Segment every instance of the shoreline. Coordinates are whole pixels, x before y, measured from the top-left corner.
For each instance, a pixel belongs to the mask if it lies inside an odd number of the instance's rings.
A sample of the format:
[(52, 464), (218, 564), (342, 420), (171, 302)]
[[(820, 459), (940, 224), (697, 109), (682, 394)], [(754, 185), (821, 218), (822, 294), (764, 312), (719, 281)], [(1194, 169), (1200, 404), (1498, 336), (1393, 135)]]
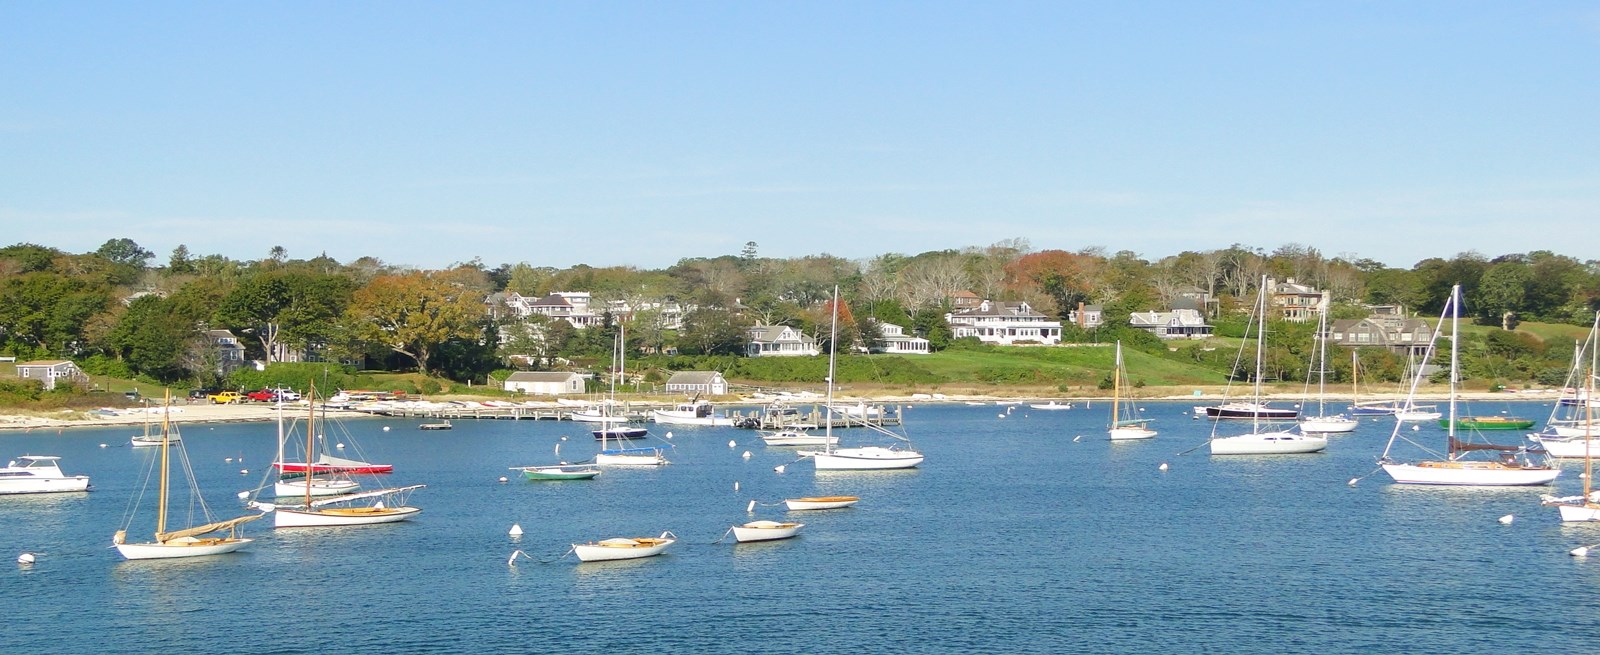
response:
[[(114, 410), (108, 408), (87, 413), (76, 410), (62, 410), (74, 418), (58, 418), (37, 414), (15, 414), (0, 407), (0, 433), (119, 427), (141, 430), (145, 424), (159, 425), (161, 412), (146, 413), (137, 408)], [(881, 393), (835, 393), (835, 404), (1009, 404), (1051, 401), (1073, 403), (1111, 402), (1111, 395), (995, 395), (991, 394)], [(174, 405), (167, 420), (178, 425), (200, 424), (270, 422), (277, 419), (280, 411), (275, 404), (215, 404)], [(1458, 401), (1522, 403), (1554, 402), (1563, 395), (1558, 390), (1521, 393), (1489, 392), (1457, 393)], [(1132, 400), (1144, 402), (1214, 403), (1230, 398), (1220, 393), (1174, 394), (1158, 389), (1156, 393), (1129, 395)], [(327, 415), (341, 420), (388, 417), (374, 412), (328, 408)], [(1316, 403), (1300, 393), (1271, 393), (1262, 395), (1263, 401), (1277, 403)], [(711, 402), (720, 407), (757, 407), (768, 404), (771, 399), (739, 398)], [(1437, 404), (1448, 402), (1448, 392), (1417, 394), (1418, 402)], [(1404, 401), (1405, 394), (1373, 394), (1361, 396), (1362, 401)], [(1325, 399), (1332, 403), (1351, 403), (1352, 394), (1326, 394)], [(304, 404), (285, 405), (285, 417), (295, 418), (306, 408)], [(823, 404), (823, 398), (793, 398), (785, 401), (796, 405)], [(670, 405), (678, 400), (633, 400), (641, 405)], [(529, 401), (533, 406), (557, 408), (562, 406), (552, 401)]]

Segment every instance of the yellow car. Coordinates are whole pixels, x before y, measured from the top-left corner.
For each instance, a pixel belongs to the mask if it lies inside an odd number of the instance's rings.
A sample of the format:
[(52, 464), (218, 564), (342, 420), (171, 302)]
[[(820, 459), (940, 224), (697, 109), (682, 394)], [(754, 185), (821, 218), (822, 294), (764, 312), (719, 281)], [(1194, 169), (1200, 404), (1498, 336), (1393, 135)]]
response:
[(235, 391), (223, 391), (206, 396), (210, 402), (214, 404), (222, 404), (242, 402), (245, 396)]

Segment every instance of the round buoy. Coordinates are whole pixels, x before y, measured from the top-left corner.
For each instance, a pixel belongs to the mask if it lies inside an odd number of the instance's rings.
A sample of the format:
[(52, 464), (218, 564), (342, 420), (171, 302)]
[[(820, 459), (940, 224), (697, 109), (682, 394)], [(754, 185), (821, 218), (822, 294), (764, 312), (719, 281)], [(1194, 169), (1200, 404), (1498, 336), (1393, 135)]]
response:
[(508, 482), (508, 478), (505, 476), (501, 476), (498, 478), (498, 482), (503, 483), (504, 483)]
[(100, 449), (101, 448), (107, 448), (108, 446), (108, 444), (104, 443), (99, 444)]
[(728, 447), (731, 448), (735, 448), (737, 444), (735, 440), (730, 440), (728, 443)]
[(1414, 425), (1413, 424), (1412, 429), (1413, 431), (1417, 431), (1420, 430), (1420, 426)]
[(741, 455), (742, 459), (747, 460), (752, 457), (752, 453), (747, 450)]
[(232, 457), (227, 457), (229, 458), (225, 458), (225, 463), (230, 463), (234, 462)]
[(757, 503), (755, 500), (751, 500), (747, 506), (747, 513), (753, 513)]
[(513, 524), (510, 529), (508, 534), (512, 536), (519, 536), (523, 534), (523, 530), (519, 524)]
[(241, 475), (247, 475), (249, 471), (247, 470), (249, 469), (241, 469), (240, 472)]
[(249, 498), (249, 491), (241, 491), (236, 495), (239, 499), (243, 500)]
[(345, 444), (341, 443), (337, 443), (335, 448), (340, 450), (345, 449)]
[(18, 556), (17, 561), (19, 564), (30, 565), (35, 562), (35, 557), (32, 553), (24, 552)]
[(564, 435), (560, 437), (561, 442), (562, 441), (567, 441), (568, 439), (568, 437)]
[(1160, 471), (1164, 472), (1169, 470), (1169, 464), (1164, 462), (1158, 467)]
[(1569, 555), (1576, 557), (1586, 557), (1590, 549), (1586, 546), (1581, 546), (1570, 551), (1569, 550)]
[(786, 467), (785, 465), (779, 465), (774, 468), (776, 472), (781, 474), (785, 471)]
[(1514, 521), (1514, 515), (1510, 514), (1503, 516), (1498, 519), (1499, 523), (1506, 525), (1511, 525)]
[(665, 437), (669, 439), (674, 437), (673, 436), (673, 432), (669, 431), (665, 433)]
[(386, 431), (384, 432), (390, 431), (390, 426), (383, 426), (382, 431)]

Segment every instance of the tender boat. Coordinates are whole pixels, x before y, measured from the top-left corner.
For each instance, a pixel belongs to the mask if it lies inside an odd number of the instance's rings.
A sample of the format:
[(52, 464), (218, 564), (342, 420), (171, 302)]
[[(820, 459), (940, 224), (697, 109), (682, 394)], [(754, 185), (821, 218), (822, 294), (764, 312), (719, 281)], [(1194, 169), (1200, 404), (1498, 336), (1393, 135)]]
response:
[(25, 455), (19, 457), (0, 470), (0, 495), (17, 494), (72, 492), (88, 491), (90, 477), (82, 475), (69, 476), (63, 473), (58, 465), (59, 457)]
[(767, 446), (813, 446), (837, 444), (838, 438), (828, 434), (812, 434), (801, 429), (787, 428), (779, 431), (763, 433), (760, 437)]
[(614, 538), (583, 544), (573, 544), (571, 548), (581, 562), (611, 561), (643, 558), (658, 555), (677, 540), (671, 532), (663, 532), (660, 537)]
[(516, 468), (522, 472), (525, 479), (536, 481), (558, 481), (591, 479), (601, 474), (601, 469), (589, 466), (577, 465), (558, 465), (556, 466), (533, 466)]
[(826, 496), (824, 497), (807, 497), (787, 499), (784, 502), (787, 508), (792, 511), (837, 509), (848, 507), (858, 502), (861, 498), (853, 496)]
[(766, 520), (759, 520), (732, 527), (732, 530), (737, 541), (741, 543), (786, 539), (793, 537), (804, 524), (795, 522), (778, 522)]
[(433, 423), (423, 423), (418, 425), (419, 430), (451, 430), (453, 427), (450, 421), (446, 420), (445, 421)]
[(1068, 410), (1072, 409), (1072, 403), (1057, 403), (1054, 399), (1045, 403), (1039, 404), (1031, 404), (1027, 405), (1032, 409), (1039, 410)]

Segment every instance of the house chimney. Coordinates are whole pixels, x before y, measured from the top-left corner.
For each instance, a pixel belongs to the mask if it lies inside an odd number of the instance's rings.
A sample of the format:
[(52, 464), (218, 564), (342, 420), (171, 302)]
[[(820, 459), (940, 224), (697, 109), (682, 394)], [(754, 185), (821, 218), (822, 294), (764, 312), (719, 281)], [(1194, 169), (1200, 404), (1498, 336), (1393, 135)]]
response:
[(1080, 328), (1086, 328), (1086, 318), (1085, 305), (1081, 300), (1077, 305), (1077, 323)]

